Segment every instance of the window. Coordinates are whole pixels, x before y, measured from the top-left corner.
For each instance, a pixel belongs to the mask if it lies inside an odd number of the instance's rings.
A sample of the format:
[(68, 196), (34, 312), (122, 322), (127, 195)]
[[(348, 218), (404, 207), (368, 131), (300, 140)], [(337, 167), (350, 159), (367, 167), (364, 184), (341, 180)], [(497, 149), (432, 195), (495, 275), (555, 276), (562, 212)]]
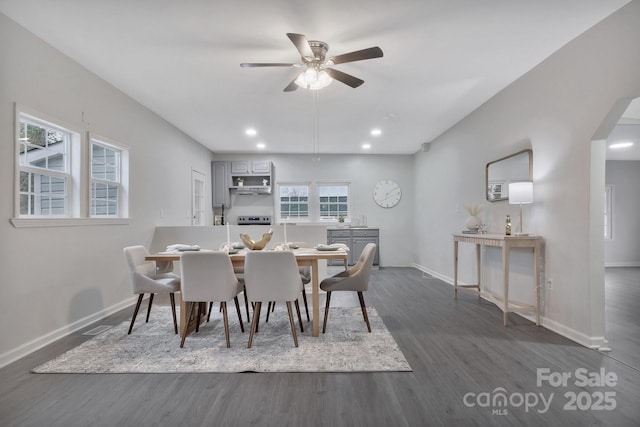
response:
[(613, 237), (613, 224), (612, 226), (613, 218), (613, 185), (606, 185), (605, 189), (605, 193), (604, 220), (604, 236), (606, 240), (611, 240)]
[(113, 224), (123, 224), (128, 222), (119, 219), (128, 217), (128, 148), (104, 138), (93, 138), (86, 132), (67, 125), (15, 103), (16, 119), (15, 127), (16, 155), (14, 218), (10, 220), (15, 227), (28, 227)]
[(280, 184), (278, 190), (279, 194), (280, 212), (280, 220), (309, 221), (309, 184)]
[(70, 202), (69, 191), (72, 179), (70, 172), (69, 154), (71, 137), (71, 131), (21, 113), (18, 126), (19, 202), (19, 216), (31, 217), (38, 216), (69, 216)]
[(349, 215), (349, 184), (318, 184), (319, 208), (319, 213), (320, 219), (333, 219), (338, 220), (340, 217), (345, 218)]
[(336, 222), (341, 217), (347, 218), (349, 214), (349, 195), (350, 187), (349, 183), (321, 183), (317, 184), (301, 183), (278, 183), (278, 217), (280, 221), (301, 222)]
[(121, 178), (121, 150), (108, 144), (92, 138), (91, 144), (90, 203), (90, 216), (95, 217), (99, 216), (116, 217), (120, 216)]

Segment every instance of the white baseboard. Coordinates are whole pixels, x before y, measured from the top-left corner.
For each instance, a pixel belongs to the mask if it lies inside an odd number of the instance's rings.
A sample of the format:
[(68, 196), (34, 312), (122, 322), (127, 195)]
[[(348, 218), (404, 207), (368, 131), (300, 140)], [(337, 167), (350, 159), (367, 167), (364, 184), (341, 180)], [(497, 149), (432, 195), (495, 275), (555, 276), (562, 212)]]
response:
[(591, 337), (583, 333), (570, 328), (565, 325), (550, 319), (545, 318), (541, 318), (541, 325), (573, 341), (586, 347), (591, 348), (596, 350), (607, 351), (609, 350), (607, 341), (604, 336)]
[(137, 297), (131, 297), (119, 303), (76, 321), (28, 342), (1, 355), (0, 356), (0, 368), (1, 368), (17, 360), (58, 340), (95, 322), (132, 305), (136, 302)]
[[(602, 351), (609, 351), (608, 343), (604, 336), (591, 337), (573, 329), (559, 322), (541, 316), (540, 320), (541, 326), (542, 326), (577, 343), (586, 347)], [(453, 279), (424, 267), (417, 264), (413, 264), (413, 267), (421, 271), (445, 282), (453, 286)], [(522, 313), (513, 313), (529, 320), (535, 323), (535, 316)], [(461, 285), (466, 283), (460, 282)]]
[(606, 262), (604, 267), (640, 267), (640, 262)]
[(447, 276), (442, 275), (439, 273), (435, 271), (431, 270), (427, 268), (414, 263), (412, 267), (443, 281), (451, 285), (453, 285), (453, 279)]

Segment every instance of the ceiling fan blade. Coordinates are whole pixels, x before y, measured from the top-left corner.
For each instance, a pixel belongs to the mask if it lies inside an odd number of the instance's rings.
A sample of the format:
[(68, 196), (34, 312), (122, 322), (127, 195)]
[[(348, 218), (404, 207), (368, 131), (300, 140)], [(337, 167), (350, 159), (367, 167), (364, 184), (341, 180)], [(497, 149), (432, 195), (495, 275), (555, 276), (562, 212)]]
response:
[(338, 55), (329, 59), (326, 63), (331, 63), (334, 65), (344, 63), (357, 61), (375, 58), (382, 57), (384, 52), (377, 46), (344, 54)]
[(315, 59), (315, 55), (312, 50), (310, 46), (308, 41), (305, 36), (301, 34), (291, 33), (286, 34), (293, 43), (299, 52), (302, 58), (310, 61)]
[(240, 66), (243, 67), (293, 67), (297, 65), (298, 64), (288, 63), (241, 63)]
[(343, 83), (353, 88), (359, 87), (365, 81), (358, 78), (340, 71), (329, 68), (325, 68), (326, 72), (328, 73), (330, 77)]
[(298, 84), (297, 86), (296, 81), (297, 77), (293, 80), (292, 80), (290, 84), (286, 87), (285, 86), (284, 92), (290, 92), (294, 91), (298, 88)]

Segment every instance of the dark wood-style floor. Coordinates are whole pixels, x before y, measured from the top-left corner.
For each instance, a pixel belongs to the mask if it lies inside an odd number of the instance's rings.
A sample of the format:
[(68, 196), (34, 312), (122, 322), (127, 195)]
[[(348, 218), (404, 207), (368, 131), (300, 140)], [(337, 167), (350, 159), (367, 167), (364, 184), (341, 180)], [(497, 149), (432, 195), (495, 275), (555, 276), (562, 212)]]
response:
[(610, 357), (634, 367), (640, 370), (640, 268), (622, 267), (605, 268), (605, 300), (606, 336), (611, 348)]
[[(412, 367), (414, 372), (362, 373), (298, 373), (69, 375), (31, 374), (29, 370), (88, 339), (79, 333), (67, 337), (0, 370), (0, 426), (127, 426), (172, 425), (233, 426), (253, 425), (268, 426), (464, 426), (469, 425), (584, 426), (588, 425), (637, 426), (640, 421), (640, 369), (632, 359), (624, 361), (615, 348), (619, 339), (637, 356), (638, 282), (634, 290), (635, 302), (620, 294), (612, 310), (607, 310), (609, 326), (617, 328), (616, 313), (633, 322), (634, 341), (626, 337), (625, 326), (619, 336), (610, 329), (612, 352), (607, 354), (588, 349), (515, 315), (511, 315), (509, 327), (502, 327), (502, 314), (494, 305), (465, 293), (454, 300), (451, 286), (411, 268), (384, 268), (373, 272), (370, 289), (365, 295), (368, 305), (375, 306)], [(575, 370), (582, 368), (590, 374), (604, 372), (618, 376), (614, 386), (576, 386)], [(551, 374), (571, 373), (566, 385), (537, 384), (537, 369), (548, 369)], [(129, 319), (132, 310), (125, 310), (100, 322), (115, 324)], [(501, 393), (507, 397), (506, 407), (490, 400)], [(625, 288), (607, 293), (610, 300)], [(541, 398), (552, 401), (547, 409)]]

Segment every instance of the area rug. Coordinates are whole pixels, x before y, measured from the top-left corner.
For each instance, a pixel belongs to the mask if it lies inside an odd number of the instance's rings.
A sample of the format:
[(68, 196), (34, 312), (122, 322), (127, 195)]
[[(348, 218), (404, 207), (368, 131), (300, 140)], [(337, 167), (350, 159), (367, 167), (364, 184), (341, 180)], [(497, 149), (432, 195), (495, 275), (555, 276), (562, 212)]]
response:
[(193, 333), (186, 338), (184, 348), (179, 348), (180, 336), (174, 334), (169, 307), (154, 307), (148, 324), (140, 315), (131, 335), (127, 335), (128, 322), (121, 323), (50, 361), (33, 369), (34, 373), (225, 373), (250, 372), (344, 372), (411, 371), (411, 367), (374, 308), (367, 308), (372, 331), (368, 333), (359, 308), (331, 308), (327, 332), (315, 338), (311, 334), (312, 322), (303, 322), (304, 333), (300, 333), (297, 320), (299, 347), (294, 346), (286, 308), (280, 308), (281, 303), (266, 323), (262, 314), (259, 332), (255, 335), (252, 348), (248, 350), (249, 325), (245, 320), (245, 332), (241, 333), (235, 308), (231, 305), (229, 314), (231, 348), (226, 347), (222, 315), (214, 308), (210, 321), (202, 324), (198, 333)]

